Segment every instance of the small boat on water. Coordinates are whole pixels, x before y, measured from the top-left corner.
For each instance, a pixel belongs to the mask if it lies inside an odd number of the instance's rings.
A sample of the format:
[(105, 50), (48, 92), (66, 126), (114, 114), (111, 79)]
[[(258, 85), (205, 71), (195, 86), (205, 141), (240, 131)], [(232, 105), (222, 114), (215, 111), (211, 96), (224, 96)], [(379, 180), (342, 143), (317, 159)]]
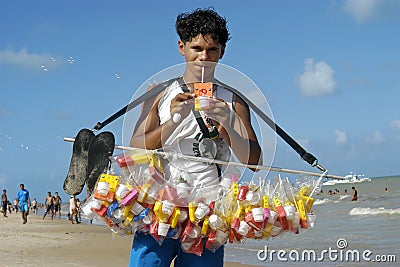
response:
[(344, 184), (348, 184), (366, 182), (370, 182), (371, 180), (370, 178), (365, 176), (366, 175), (360, 175), (353, 173), (355, 172), (350, 172), (348, 175), (344, 176), (344, 179), (337, 179), (329, 180), (323, 183), (323, 185), (329, 185)]

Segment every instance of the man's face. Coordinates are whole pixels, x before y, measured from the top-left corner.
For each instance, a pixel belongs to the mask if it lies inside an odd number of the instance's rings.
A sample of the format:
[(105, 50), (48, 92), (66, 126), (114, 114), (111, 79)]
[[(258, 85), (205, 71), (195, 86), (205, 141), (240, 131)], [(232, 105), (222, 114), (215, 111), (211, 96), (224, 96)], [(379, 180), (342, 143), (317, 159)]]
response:
[(178, 48), (181, 55), (185, 57), (185, 62), (192, 64), (187, 64), (190, 68), (193, 73), (197, 78), (201, 73), (203, 65), (204, 66), (206, 73), (209, 66), (208, 71), (205, 75), (210, 74), (210, 71), (213, 71), (215, 64), (205, 63), (210, 62), (216, 63), (222, 58), (224, 54), (225, 48), (218, 40), (213, 40), (211, 35), (204, 35), (199, 34), (199, 35), (193, 38), (185, 43), (179, 39), (178, 44)]

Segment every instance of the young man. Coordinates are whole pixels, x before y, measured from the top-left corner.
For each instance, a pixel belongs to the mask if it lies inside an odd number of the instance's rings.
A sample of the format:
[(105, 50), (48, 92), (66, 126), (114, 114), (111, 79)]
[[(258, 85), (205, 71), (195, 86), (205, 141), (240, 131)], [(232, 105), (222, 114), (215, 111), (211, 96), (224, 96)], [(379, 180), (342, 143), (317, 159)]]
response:
[(48, 192), (48, 194), (45, 200), (44, 204), (46, 207), (46, 211), (43, 216), (43, 219), (45, 219), (46, 215), (49, 213), (51, 213), (51, 218), (53, 221), (54, 217), (54, 198), (51, 194), (51, 192)]
[(3, 189), (2, 200), (2, 208), (3, 216), (6, 217), (7, 217), (7, 203), (8, 205), (7, 193), (6, 189)]
[(70, 207), (69, 211), (70, 215), (70, 219), (72, 223), (73, 225), (74, 223), (74, 219), (73, 219), (75, 215), (75, 217), (76, 223), (79, 224), (77, 212), (76, 199), (74, 196), (70, 196), (70, 200), (69, 201)]
[[(259, 165), (261, 156), (261, 149), (250, 121), (250, 110), (243, 100), (226, 89), (214, 76), (215, 67), (224, 54), (229, 35), (225, 20), (212, 9), (198, 9), (193, 12), (178, 15), (176, 23), (176, 29), (179, 36), (178, 49), (181, 55), (185, 58), (186, 66), (184, 74), (165, 88), (163, 92), (144, 103), (142, 107), (142, 112), (134, 131), (130, 145), (138, 148), (155, 149), (167, 147), (181, 153), (196, 156), (206, 156), (202, 153), (215, 149), (212, 153), (214, 159), (216, 154), (227, 156), (230, 147), (242, 163)], [(185, 253), (182, 249), (180, 240), (166, 238), (161, 246), (149, 235), (137, 233), (134, 239), (130, 259), (130, 266), (169, 266), (174, 258), (174, 266), (223, 266), (224, 251), (222, 246), (214, 253), (204, 248), (201, 257), (191, 253)], [(220, 168), (215, 164), (207, 164), (178, 159), (171, 162), (163, 162), (163, 170), (170, 181), (174, 181), (177, 172), (185, 172), (193, 179), (185, 182), (193, 188), (202, 184), (204, 194), (206, 190), (218, 186), (220, 179)], [(194, 107), (194, 84), (201, 82), (212, 83), (213, 96), (209, 101), (209, 108), (196, 114), (192, 111)], [(206, 131), (202, 125), (206, 125)]]
[(56, 214), (58, 213), (59, 220), (61, 217), (61, 206), (62, 200), (58, 193), (59, 192), (55, 192), (54, 199), (54, 213)]
[(29, 214), (29, 210), (31, 203), (30, 197), (29, 195), (29, 191), (24, 188), (24, 184), (20, 184), (20, 189), (17, 194), (16, 198), (18, 209), (21, 211), (22, 215), (23, 224), (26, 224), (27, 222), (27, 218)]
[(37, 204), (38, 204), (36, 199), (35, 197), (31, 204), (32, 207), (31, 207), (35, 215), (36, 213), (37, 215), (37, 208), (38, 210)]

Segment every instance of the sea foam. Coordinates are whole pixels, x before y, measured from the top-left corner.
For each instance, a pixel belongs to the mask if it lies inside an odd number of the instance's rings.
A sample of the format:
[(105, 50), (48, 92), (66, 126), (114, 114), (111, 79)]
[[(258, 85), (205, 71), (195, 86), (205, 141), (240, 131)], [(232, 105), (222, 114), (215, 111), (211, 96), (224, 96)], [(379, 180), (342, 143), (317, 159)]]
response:
[(333, 201), (327, 198), (323, 198), (325, 199), (316, 199), (313, 205), (319, 205), (327, 203)]
[(357, 207), (359, 208), (353, 208), (349, 213), (349, 215), (377, 215), (381, 214), (392, 215), (400, 215), (400, 209), (385, 209), (384, 207), (376, 208), (368, 208), (370, 207), (365, 208), (361, 208)]

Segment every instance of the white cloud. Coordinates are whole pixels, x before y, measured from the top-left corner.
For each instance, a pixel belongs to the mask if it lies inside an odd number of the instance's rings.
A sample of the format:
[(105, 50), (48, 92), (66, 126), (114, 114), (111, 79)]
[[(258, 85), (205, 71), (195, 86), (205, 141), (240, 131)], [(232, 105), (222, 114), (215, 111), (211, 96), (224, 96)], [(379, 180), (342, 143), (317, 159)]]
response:
[(9, 66), (19, 67), (31, 69), (43, 70), (45, 66), (48, 69), (50, 65), (53, 68), (62, 65), (64, 61), (56, 58), (47, 53), (40, 54), (34, 53), (29, 53), (26, 49), (22, 49), (18, 51), (14, 51), (10, 49), (6, 49), (0, 52), (0, 64), (11, 65)]
[(366, 141), (369, 143), (374, 144), (380, 144), (384, 142), (384, 139), (382, 134), (378, 131), (374, 131), (372, 134), (366, 137)]
[(380, 18), (395, 15), (400, 9), (400, 2), (397, 0), (347, 0), (344, 4), (344, 10), (354, 17), (356, 21), (361, 22), (377, 18)]
[(339, 145), (346, 144), (348, 140), (347, 135), (347, 133), (345, 131), (337, 130), (334, 132), (335, 138), (336, 145), (337, 144)]
[(307, 96), (320, 96), (330, 94), (334, 92), (336, 86), (336, 82), (334, 78), (334, 71), (326, 62), (322, 61), (314, 63), (314, 59), (310, 58), (305, 60), (305, 68), (304, 72), (297, 77), (297, 82), (299, 86), (302, 93)]
[(396, 130), (400, 130), (400, 119), (396, 119), (398, 120), (393, 120), (390, 124), (391, 127)]

